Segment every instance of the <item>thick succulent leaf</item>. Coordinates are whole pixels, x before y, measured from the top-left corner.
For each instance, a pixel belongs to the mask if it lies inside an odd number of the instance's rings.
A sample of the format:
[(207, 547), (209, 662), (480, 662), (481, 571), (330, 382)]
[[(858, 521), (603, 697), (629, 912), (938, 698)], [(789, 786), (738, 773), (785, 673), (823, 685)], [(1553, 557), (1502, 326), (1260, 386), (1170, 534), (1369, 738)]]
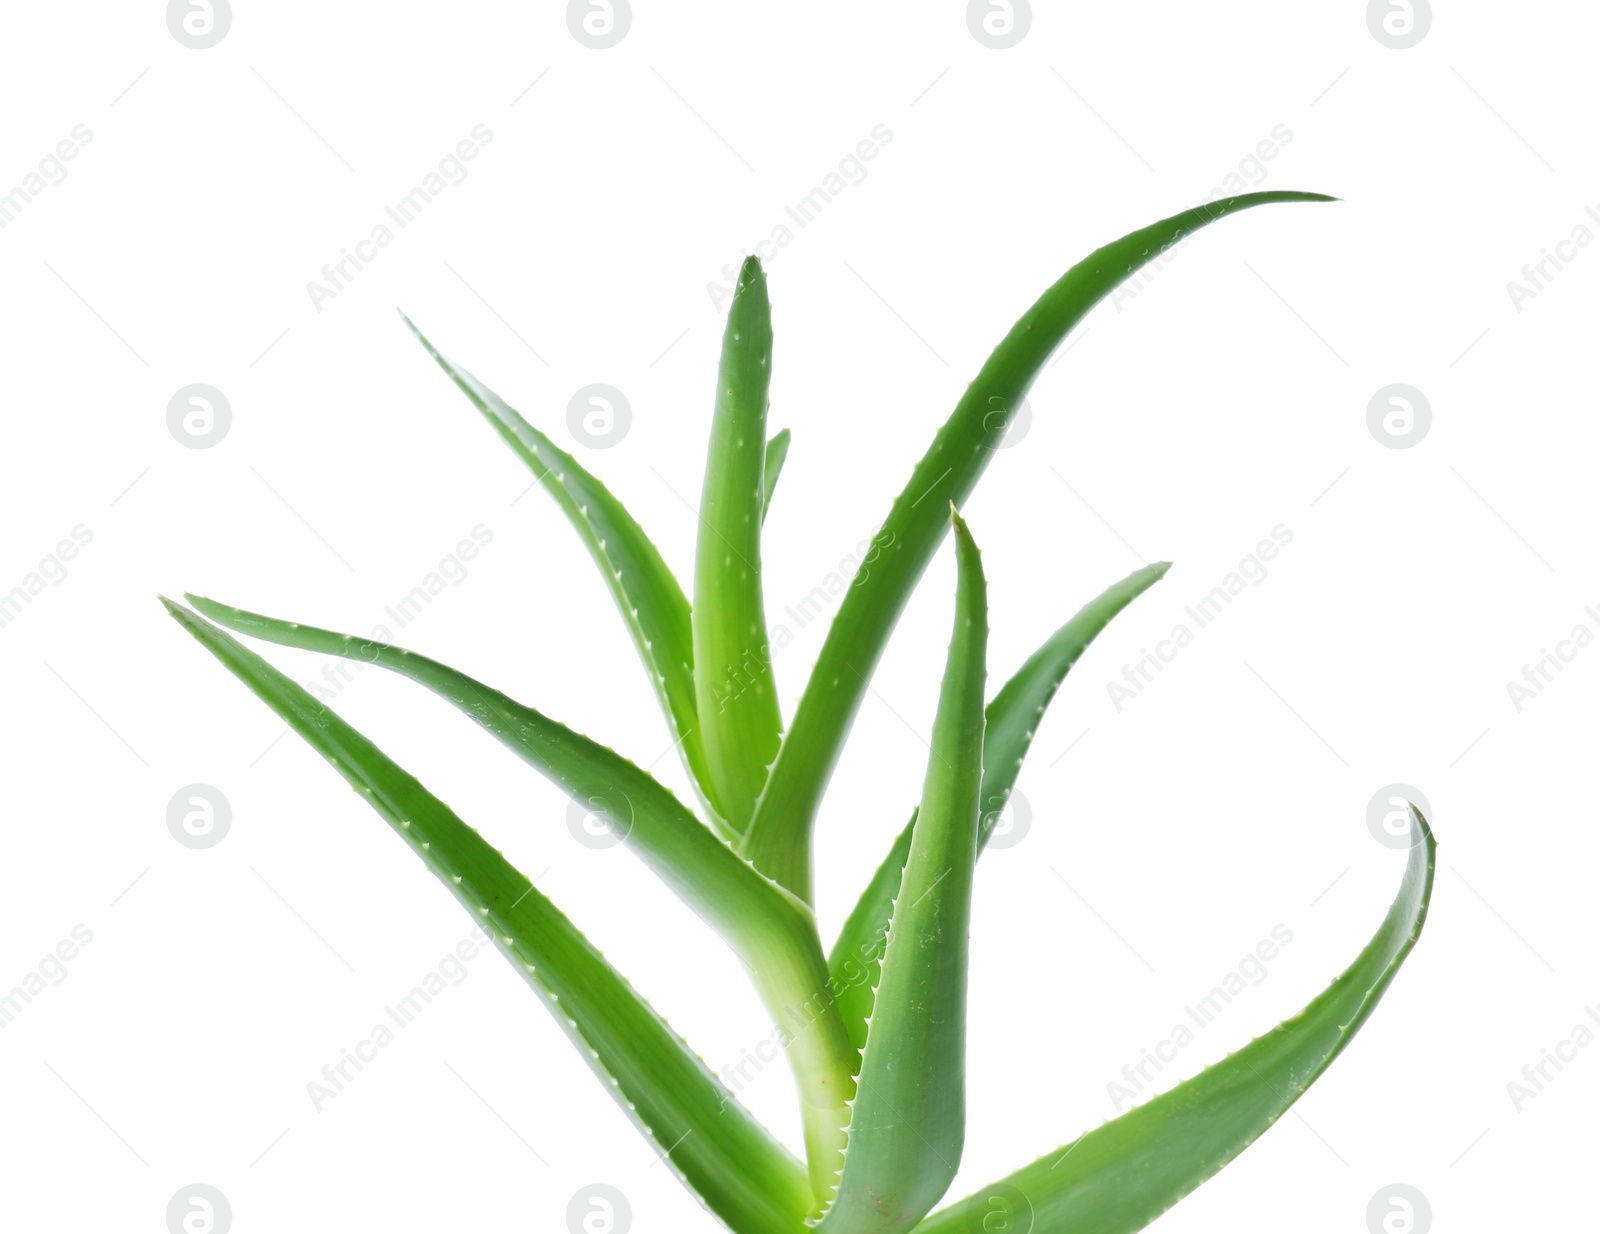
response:
[(1374, 937), (1351, 966), (1298, 1014), (1196, 1076), (933, 1217), (917, 1228), (919, 1234), (964, 1234), (975, 1229), (1033, 1230), (1033, 1234), (1126, 1234), (1143, 1228), (1226, 1165), (1284, 1114), (1343, 1049), (1371, 1013), (1418, 938), (1426, 917), (1434, 878), (1435, 843), (1428, 823), (1413, 809), (1411, 849), (1399, 894)]
[(803, 921), (809, 912), (790, 895), (755, 871), (647, 772), (606, 747), (473, 678), (435, 660), (383, 642), (265, 616), (194, 595), (185, 596), (203, 615), (233, 630), (275, 643), (382, 667), (418, 682), (447, 700), (606, 824), (690, 907), (739, 950), (764, 920)]
[(854, 1054), (833, 1002), (811, 908), (760, 874), (699, 822), (665, 787), (629, 761), (499, 691), (427, 657), (374, 640), (283, 621), (189, 596), (201, 613), (237, 631), (284, 645), (374, 664), (419, 682), (449, 701), (606, 823), (683, 901), (716, 929), (742, 961), (769, 1011), (784, 1028), (784, 1043), (799, 1091), (814, 1193), (823, 1196), (832, 1185), (842, 1145), (846, 1103), (853, 1092)]
[(1003, 438), (1016, 408), (1056, 347), (1093, 306), (1137, 270), (1193, 231), (1238, 211), (1265, 203), (1333, 200), (1320, 195), (1292, 192), (1262, 192), (1224, 199), (1188, 210), (1132, 233), (1100, 249), (1070, 269), (1020, 318), (980, 370), (894, 503), (875, 541), (881, 548), (860, 569), (840, 605), (767, 782), (744, 850), (756, 865), (809, 901), (811, 878), (811, 826), (848, 731), (891, 632), (946, 529), (946, 503), (963, 504)]
[(773, 339), (766, 279), (757, 258), (750, 256), (741, 269), (725, 329), (699, 517), (692, 622), (697, 710), (702, 746), (714, 796), (733, 831), (743, 834), (780, 743), (781, 723), (762, 597), (761, 536), (765, 481), (766, 423)]
[(559, 910), (479, 834), (349, 724), (225, 632), (169, 601), (171, 614), (336, 769), (395, 830), (486, 931), (555, 1017), (609, 1092), (711, 1211), (739, 1234), (796, 1234), (810, 1198), (803, 1168), (747, 1111)]
[(763, 522), (770, 507), (773, 494), (786, 460), (790, 442), (790, 430), (784, 427), (767, 442), (764, 463), (764, 481), (762, 509), (761, 513)]
[(839, 1190), (818, 1228), (826, 1234), (874, 1234), (908, 1230), (942, 1198), (957, 1170), (964, 1145), (967, 961), (973, 867), (975, 863), (983, 753), (987, 607), (981, 560), (966, 526), (955, 519), (958, 584), (954, 628), (936, 716), (922, 798), (884, 956), (882, 979), (862, 1063)]
[[(1013, 788), (1039, 722), (1062, 681), (1087, 646), (1117, 613), (1165, 575), (1171, 564), (1164, 562), (1141, 568), (1103, 592), (1054, 632), (1004, 685), (986, 708), (982, 802), (978, 846), (981, 853)], [(830, 955), (829, 964), (838, 992), (836, 1001), (853, 1046), (859, 1052), (865, 1042), (889, 921), (909, 849), (916, 812), (904, 828), (846, 920)]]
[(402, 319), (426, 350), (521, 459), (567, 517), (597, 565), (636, 646), (691, 779), (719, 826), (721, 816), (710, 790), (696, 712), (690, 606), (678, 582), (640, 526), (606, 486), (465, 369), (441, 354), (403, 313)]

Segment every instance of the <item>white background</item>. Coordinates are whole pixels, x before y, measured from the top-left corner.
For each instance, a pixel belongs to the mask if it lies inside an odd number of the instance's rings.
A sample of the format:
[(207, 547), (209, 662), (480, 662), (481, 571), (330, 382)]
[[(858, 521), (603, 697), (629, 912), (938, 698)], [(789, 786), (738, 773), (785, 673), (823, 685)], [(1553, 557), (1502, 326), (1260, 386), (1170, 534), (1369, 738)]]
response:
[[(1398, 1181), (1425, 1192), (1438, 1230), (1587, 1229), (1600, 1049), (1586, 1050), (1518, 1113), (1506, 1088), (1594, 1004), (1592, 743), (1599, 650), (1586, 651), (1519, 713), (1505, 686), (1581, 621), (1600, 589), (1593, 558), (1595, 249), (1517, 310), (1506, 288), (1597, 203), (1590, 6), (1449, 4), (1411, 50), (1389, 50), (1369, 33), (1363, 4), (1041, 6), (1020, 45), (995, 52), (969, 34), (962, 5), (638, 4), (626, 39), (598, 52), (569, 35), (562, 5), (240, 4), (226, 39), (198, 52), (169, 35), (160, 3), (10, 7), (0, 58), (0, 192), (10, 190), (80, 123), (93, 139), (0, 233), (6, 404), (0, 591), (11, 589), (80, 523), (94, 539), (0, 634), (8, 796), (0, 985), (9, 989), (79, 923), (94, 939), (0, 1036), (9, 1227), (161, 1231), (168, 1198), (194, 1181), (220, 1188), (244, 1231), (559, 1229), (580, 1185), (620, 1187), (641, 1231), (714, 1225), (639, 1139), (511, 969), (489, 954), (319, 1114), (305, 1087), (470, 930), (462, 911), (321, 761), (163, 615), (154, 593), (192, 590), (286, 617), (365, 632), (479, 523), (494, 540), (403, 639), (612, 744), (688, 795), (651, 695), (595, 570), (549, 500), (403, 330), (395, 306), (570, 449), (566, 401), (591, 381), (625, 391), (634, 425), (614, 449), (581, 453), (688, 578), (720, 323), (707, 289), (880, 124), (893, 141), (769, 266), (777, 335), (771, 423), (795, 434), (763, 549), (772, 621), (869, 535), (989, 349), (1046, 284), (1095, 246), (1204, 198), (1280, 124), (1292, 133), (1258, 186), (1328, 191), (1342, 204), (1268, 206), (1206, 229), (1137, 299), (1099, 307), (1032, 391), (1032, 431), (998, 458), (966, 509), (990, 574), (994, 685), (1078, 605), (1147, 558), (1178, 564), (1085, 655), (1046, 718), (1019, 785), (1034, 811), (1030, 833), (981, 862), (974, 916), (969, 1141), (954, 1199), (1112, 1116), (1108, 1084), (1279, 923), (1295, 941), (1161, 1081), (1193, 1073), (1301, 1007), (1362, 948), (1397, 887), (1404, 859), (1367, 831), (1368, 798), (1394, 780), (1427, 794), (1441, 843), (1437, 894), (1424, 938), (1360, 1037), (1280, 1126), (1157, 1224), (1163, 1231), (1365, 1231), (1368, 1199)], [(717, 1069), (769, 1030), (733, 958), (626, 853), (575, 844), (558, 793), (431, 695), (368, 671), (336, 704), (528, 871)], [(946, 549), (928, 571), (875, 678), (818, 824), (818, 912), (829, 940), (916, 798), (948, 627), (954, 572)], [(1279, 523), (1294, 542), (1146, 691), (1117, 711), (1106, 688)], [(437, 202), (320, 312), (305, 288), (480, 123), (494, 138)], [(234, 810), (224, 842), (192, 852), (167, 832), (167, 801), (187, 783), (215, 784)], [(1434, 424), (1417, 447), (1385, 449), (1365, 423), (1372, 393), (1396, 381), (1426, 392)], [(225, 392), (234, 422), (217, 447), (189, 450), (167, 431), (167, 400), (195, 381)], [(797, 1139), (789, 1079), (775, 1066), (743, 1094), (777, 1132)], [(825, 632), (816, 622), (776, 662), (787, 715)], [(323, 661), (273, 648), (271, 659), (310, 682)]]

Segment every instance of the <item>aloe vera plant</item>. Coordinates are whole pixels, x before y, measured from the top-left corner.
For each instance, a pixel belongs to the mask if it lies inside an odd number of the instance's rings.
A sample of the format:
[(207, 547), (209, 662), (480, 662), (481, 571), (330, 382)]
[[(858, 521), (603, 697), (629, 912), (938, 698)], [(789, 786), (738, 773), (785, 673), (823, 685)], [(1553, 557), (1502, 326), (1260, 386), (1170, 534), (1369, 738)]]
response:
[[(1434, 871), (1434, 837), (1418, 812), (1400, 892), (1368, 945), (1326, 991), (1295, 1016), (1203, 1072), (969, 1198), (934, 1211), (953, 1181), (964, 1148), (967, 951), (974, 870), (1046, 709), (1073, 663), (1110, 620), (1167, 572), (1163, 562), (1112, 585), (1048, 637), (999, 689), (988, 695), (986, 581), (976, 540), (956, 510), (972, 490), (1027, 389), (1061, 340), (1103, 296), (1170, 244), (1225, 216), (1263, 203), (1331, 200), (1311, 193), (1269, 192), (1226, 199), (1167, 218), (1097, 250), (1044, 292), (993, 352), (913, 472), (839, 610), (794, 715), (785, 728), (770, 662), (761, 586), (761, 528), (787, 453), (788, 430), (769, 437), (766, 424), (773, 342), (766, 278), (754, 257), (742, 266), (722, 345), (700, 515), (692, 601), (637, 522), (600, 480), (406, 322), (430, 355), (531, 470), (583, 539), (632, 637), (696, 795), (698, 812), (621, 755), (488, 685), (410, 650), (188, 596), (191, 608), (165, 601), (174, 618), (335, 767), (487, 929), (617, 1100), (709, 1211), (736, 1234), (1026, 1231), (1119, 1234), (1143, 1227), (1241, 1152), (1295, 1102), (1363, 1024), (1417, 939), (1427, 912)], [(431, 689), (604, 820), (737, 955), (779, 1026), (799, 1097), (805, 1141), (802, 1159), (774, 1138), (542, 893), (486, 840), (362, 734), (228, 632), (382, 666)], [(812, 909), (812, 824), (870, 676), (914, 587), (947, 533), (953, 534), (957, 573), (955, 611), (920, 801), (827, 954)]]

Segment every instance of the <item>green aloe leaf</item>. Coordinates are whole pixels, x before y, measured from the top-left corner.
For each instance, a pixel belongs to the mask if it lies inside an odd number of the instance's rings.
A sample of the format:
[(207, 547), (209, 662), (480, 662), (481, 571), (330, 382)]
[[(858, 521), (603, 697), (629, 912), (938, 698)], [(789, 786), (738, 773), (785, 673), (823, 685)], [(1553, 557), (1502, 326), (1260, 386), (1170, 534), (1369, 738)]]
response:
[[(1065, 676), (1091, 642), (1119, 612), (1166, 574), (1171, 563), (1163, 562), (1141, 568), (1105, 590), (1058, 629), (1029, 657), (986, 707), (982, 808), (977, 844), (981, 853), (1013, 788), (1040, 720)], [(915, 811), (846, 920), (830, 954), (829, 965), (837, 991), (836, 1002), (853, 1045), (859, 1052), (866, 1041), (889, 921), (910, 847), (916, 816)]]
[(958, 565), (958, 590), (953, 633), (936, 716), (922, 798), (886, 948), (878, 998), (863, 1057), (839, 1190), (818, 1228), (826, 1234), (872, 1234), (910, 1229), (943, 1196), (956, 1172), (964, 1144), (967, 963), (972, 881), (976, 853), (984, 740), (984, 699), (987, 628), (986, 590), (978, 548), (952, 508)]
[(692, 624), (689, 604), (678, 582), (645, 532), (605, 485), (464, 368), (442, 355), (403, 312), (401, 318), (425, 349), (521, 459), (567, 517), (599, 569), (634, 642), (691, 779), (719, 830), (727, 830), (712, 792), (698, 723), (693, 666)]
[(1289, 1109), (1340, 1053), (1369, 1016), (1418, 939), (1427, 915), (1434, 877), (1435, 842), (1427, 822), (1412, 808), (1412, 846), (1400, 890), (1376, 934), (1350, 967), (1301, 1012), (1196, 1076), (927, 1220), (917, 1234), (965, 1234), (972, 1229), (1032, 1230), (1034, 1234), (1126, 1234), (1143, 1228), (1230, 1162)]
[(853, 1052), (835, 1006), (811, 908), (755, 870), (699, 821), (658, 781), (620, 755), (483, 683), (427, 657), (382, 642), (272, 618), (191, 595), (186, 597), (200, 612), (228, 628), (281, 645), (352, 659), (396, 672), (438, 693), (606, 823), (685, 903), (719, 932), (749, 971), (759, 993), (780, 1027), (802, 1100), (808, 1156), (818, 1197), (830, 1187), (842, 1146), (846, 1104), (852, 1094)]
[(769, 777), (744, 848), (756, 865), (809, 901), (811, 897), (811, 827), (846, 736), (891, 632), (946, 529), (946, 503), (965, 503), (1033, 381), (1060, 342), (1097, 302), (1149, 261), (1197, 229), (1244, 209), (1273, 202), (1314, 202), (1334, 200), (1319, 194), (1261, 191), (1196, 207), (1137, 231), (1099, 249), (1070, 269), (1020, 318), (980, 370), (895, 501), (877, 537), (882, 550), (859, 571), (838, 610)]
[(806, 1177), (800, 1164), (757, 1123), (701, 1061), (572, 924), (528, 879), (427, 789), (321, 702), (226, 633), (181, 607), (164, 600), (172, 616), (323, 756), (393, 828), (477, 921), (490, 931), (501, 951), (538, 995), (596, 1074), (643, 1134), (652, 1139), (709, 1209), (740, 1234), (796, 1234), (811, 1203)]
[(784, 427), (768, 441), (765, 454), (762, 517), (763, 523), (769, 510), (773, 494), (786, 460), (790, 443), (790, 429)]
[(779, 744), (782, 725), (771, 666), (761, 581), (761, 535), (765, 485), (766, 423), (773, 339), (766, 279), (757, 258), (750, 256), (743, 265), (726, 324), (699, 518), (692, 625), (697, 706), (702, 744), (714, 796), (733, 831), (743, 834)]
[(451, 703), (604, 822), (686, 903), (738, 949), (762, 919), (804, 920), (809, 911), (741, 859), (662, 784), (623, 756), (479, 681), (431, 658), (376, 640), (265, 616), (190, 594), (184, 597), (202, 614), (229, 629), (284, 646), (337, 656), (388, 669), (423, 685)]

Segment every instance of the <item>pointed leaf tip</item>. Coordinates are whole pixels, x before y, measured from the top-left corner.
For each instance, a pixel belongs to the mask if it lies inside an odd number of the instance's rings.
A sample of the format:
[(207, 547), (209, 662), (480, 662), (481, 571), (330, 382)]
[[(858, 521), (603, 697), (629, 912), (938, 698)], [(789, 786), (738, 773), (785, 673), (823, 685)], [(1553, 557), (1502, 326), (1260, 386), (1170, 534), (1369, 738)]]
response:
[(604, 484), (473, 375), (444, 356), (414, 325), (410, 328), (420, 344), (525, 465), (562, 511), (593, 559), (643, 663), (682, 759), (714, 825), (726, 832), (717, 803), (712, 799), (696, 713), (690, 607), (678, 582), (642, 528)]
[[(999, 818), (999, 808), (1009, 798), (1042, 717), (1062, 682), (1087, 647), (1114, 616), (1162, 577), (1168, 562), (1142, 568), (1109, 587), (1051, 635), (999, 691), (987, 707), (981, 800), (985, 807), (978, 838), (980, 852), (989, 839)], [(842, 988), (838, 1003), (853, 1044), (859, 1050), (867, 1038), (867, 1022), (874, 1006), (883, 944), (911, 845), (912, 825), (905, 826), (840, 932), (830, 959), (831, 970)]]
[(1347, 969), (1303, 1009), (1193, 1077), (1079, 1137), (1066, 1152), (1053, 1152), (973, 1197), (947, 1207), (916, 1228), (921, 1234), (966, 1234), (974, 1207), (995, 1193), (1021, 1195), (1031, 1209), (1035, 1230), (1092, 1231), (1096, 1234), (1128, 1234), (1140, 1230), (1221, 1169), (1281, 1118), (1341, 1053), (1372, 1012), (1417, 941), (1426, 920), (1434, 881), (1436, 843), (1426, 821), (1413, 805), (1413, 839), (1400, 889), (1376, 933)]
[(786, 427), (774, 434), (767, 444), (765, 454), (762, 509), (761, 514), (763, 523), (770, 509), (773, 494), (779, 477), (782, 473), (788, 452), (791, 435), (790, 430)]
[[(736, 302), (742, 300), (748, 295), (757, 296), (765, 311), (769, 311), (766, 280), (764, 270), (758, 258), (753, 253), (742, 263), (736, 283), (734, 298)], [(730, 321), (733, 314), (730, 309)]]
[(1016, 322), (973, 379), (889, 511), (878, 535), (894, 547), (860, 566), (837, 611), (785, 736), (745, 842), (745, 854), (763, 871), (792, 887), (810, 888), (810, 830), (849, 729), (870, 686), (870, 677), (910, 596), (949, 527), (930, 494), (936, 492), (965, 501), (996, 452), (983, 448), (993, 431), (995, 408), (1016, 408), (1058, 347), (1084, 316), (1128, 278), (1186, 236), (1225, 217), (1268, 203), (1331, 200), (1323, 195), (1274, 191), (1248, 193), (1194, 207), (1132, 232), (1092, 252), (1051, 285)]

